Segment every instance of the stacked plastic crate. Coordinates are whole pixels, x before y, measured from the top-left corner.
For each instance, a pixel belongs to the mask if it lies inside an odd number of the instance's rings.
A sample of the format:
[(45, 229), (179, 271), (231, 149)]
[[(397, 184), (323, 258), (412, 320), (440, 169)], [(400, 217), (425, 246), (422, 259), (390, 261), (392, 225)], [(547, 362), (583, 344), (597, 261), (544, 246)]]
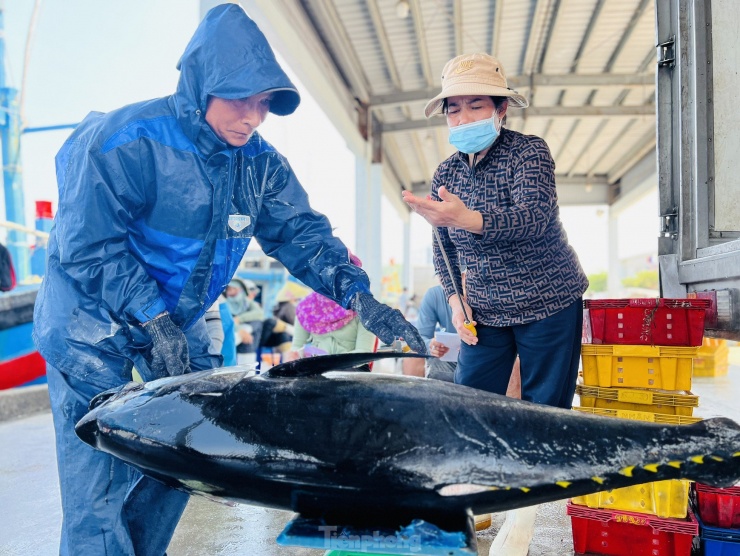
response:
[[(700, 528), (700, 541), (702, 554), (706, 556), (740, 556), (740, 486), (722, 489), (696, 483), (693, 486), (694, 509)], [(693, 375), (701, 377), (714, 377), (727, 375), (729, 367), (729, 347), (725, 339), (705, 338), (694, 362)]]
[[(585, 301), (584, 342), (582, 349), (583, 377), (577, 388), (581, 404), (576, 410), (615, 417), (671, 424), (689, 424), (701, 419), (691, 416), (699, 398), (691, 394), (692, 364), (702, 343), (705, 314), (710, 302), (696, 299), (617, 299)], [(698, 524), (688, 505), (689, 481), (669, 480), (608, 491), (572, 499), (566, 507), (572, 521), (574, 552), (615, 556), (690, 556), (693, 538), (698, 534)]]
[(740, 552), (740, 487), (723, 488), (715, 488), (695, 482), (694, 489), (694, 500), (695, 510), (700, 527), (700, 540), (701, 548), (703, 556), (737, 556)]
[(704, 338), (703, 343), (699, 351), (697, 356), (694, 360), (693, 371), (693, 376), (708, 377), (723, 376), (728, 373), (729, 365), (729, 347), (726, 340), (722, 339), (708, 338)]

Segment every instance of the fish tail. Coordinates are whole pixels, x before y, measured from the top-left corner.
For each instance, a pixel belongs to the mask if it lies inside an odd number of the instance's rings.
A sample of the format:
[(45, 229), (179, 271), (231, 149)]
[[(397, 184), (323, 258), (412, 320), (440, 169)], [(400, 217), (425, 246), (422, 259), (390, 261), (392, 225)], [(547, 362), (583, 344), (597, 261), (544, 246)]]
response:
[[(686, 477), (692, 480), (715, 487), (724, 488), (732, 486), (740, 481), (740, 425), (728, 418), (712, 418), (690, 425), (680, 427), (680, 429), (691, 429), (691, 438), (698, 440), (692, 443), (696, 447), (695, 454), (690, 455), (684, 462)], [(706, 442), (698, 441), (703, 438)], [(682, 465), (676, 461), (675, 465)]]

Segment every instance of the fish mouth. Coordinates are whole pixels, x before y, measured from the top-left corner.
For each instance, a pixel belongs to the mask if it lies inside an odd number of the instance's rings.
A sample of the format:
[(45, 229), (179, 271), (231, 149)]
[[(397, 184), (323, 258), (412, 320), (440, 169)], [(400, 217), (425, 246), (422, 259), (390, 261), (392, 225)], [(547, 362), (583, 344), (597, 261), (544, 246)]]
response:
[(113, 388), (102, 392), (93, 397), (89, 403), (88, 412), (78, 422), (75, 426), (75, 432), (80, 439), (91, 446), (96, 447), (99, 428), (98, 417), (100, 413), (100, 408), (109, 403), (126, 396), (130, 393), (145, 389), (145, 383), (130, 382), (125, 385)]
[(91, 446), (95, 448), (96, 444), (97, 434), (99, 429), (96, 415), (92, 413), (87, 413), (75, 426), (75, 432), (79, 439)]

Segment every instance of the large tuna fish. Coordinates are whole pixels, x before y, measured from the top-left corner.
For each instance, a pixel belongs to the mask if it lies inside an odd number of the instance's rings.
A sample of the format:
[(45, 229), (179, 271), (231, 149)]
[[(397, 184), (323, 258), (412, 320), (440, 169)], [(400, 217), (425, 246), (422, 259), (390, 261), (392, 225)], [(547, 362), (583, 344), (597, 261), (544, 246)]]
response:
[(200, 372), (141, 384), (131, 384), (96, 397), (91, 410), (77, 425), (78, 436), (90, 445), (117, 456), (147, 474), (177, 488), (198, 494), (298, 512), (305, 516), (344, 522), (372, 516), (391, 522), (413, 517), (434, 521), (435, 516), (499, 511), (657, 480), (683, 478), (726, 488), (740, 479), (740, 427), (730, 419), (718, 418), (680, 427), (602, 417), (528, 403), (453, 384), (420, 378), (351, 371), (350, 366), (397, 354), (350, 354), (312, 358), (277, 366), (264, 375), (251, 376), (237, 367)]

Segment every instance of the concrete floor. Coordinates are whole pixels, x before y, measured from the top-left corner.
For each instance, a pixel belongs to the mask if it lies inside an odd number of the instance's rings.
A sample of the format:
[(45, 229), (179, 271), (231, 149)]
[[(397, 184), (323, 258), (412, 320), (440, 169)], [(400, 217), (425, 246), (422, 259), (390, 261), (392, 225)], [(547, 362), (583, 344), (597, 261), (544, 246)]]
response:
[[(57, 554), (61, 516), (55, 458), (53, 428), (50, 412), (45, 412), (0, 423), (0, 506), (2, 513), (0, 520), (0, 556), (49, 556)], [(325, 551), (277, 546), (275, 539), (292, 515), (291, 513), (243, 505), (229, 507), (194, 496), (179, 525), (168, 551), (169, 556), (243, 555), (258, 556), (321, 556)], [(695, 414), (703, 417), (724, 416), (740, 421), (740, 347), (731, 349), (732, 365), (727, 376), (712, 378), (694, 378), (692, 392), (699, 396), (700, 405)], [(534, 540), (529, 556), (569, 556), (573, 554), (570, 521), (565, 514), (565, 501), (543, 505), (539, 510)], [(491, 542), (503, 520), (503, 514), (494, 514), (492, 527), (478, 534), (479, 554), (486, 555)]]

